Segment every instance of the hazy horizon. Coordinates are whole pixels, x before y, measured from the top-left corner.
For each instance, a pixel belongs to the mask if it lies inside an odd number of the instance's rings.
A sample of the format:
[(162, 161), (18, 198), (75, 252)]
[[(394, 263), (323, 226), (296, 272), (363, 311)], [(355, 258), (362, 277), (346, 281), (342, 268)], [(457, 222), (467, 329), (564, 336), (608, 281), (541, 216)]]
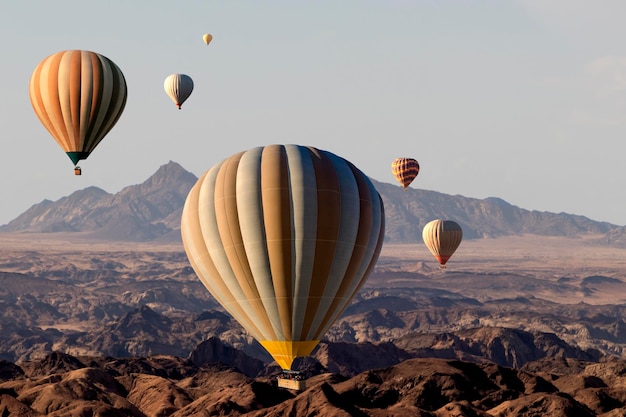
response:
[[(375, 180), (394, 184), (389, 164), (398, 156), (414, 157), (422, 168), (412, 187), (480, 199), (495, 196), (523, 209), (580, 215), (618, 225), (626, 225), (626, 199), (616, 191), (625, 187), (620, 143), (626, 134), (626, 45), (622, 42), (626, 29), (621, 23), (626, 3), (608, 0), (600, 6), (580, 0), (570, 1), (513, 0), (509, 2), (475, 1), (461, 3), (449, 1), (330, 2), (300, 3), (273, 0), (268, 2), (123, 2), (119, 0), (86, 6), (77, 0), (55, 3), (39, 1), (8, 3), (0, 18), (0, 34), (5, 41), (2, 74), (7, 82), (0, 112), (3, 142), (0, 158), (1, 190), (0, 224), (5, 224), (44, 199), (54, 201), (92, 185), (111, 193), (142, 182), (170, 159), (198, 176), (217, 162), (239, 151), (274, 143), (293, 143), (325, 149), (349, 160)], [(44, 57), (64, 49), (89, 49), (107, 56), (123, 70), (128, 86), (128, 103), (118, 123), (88, 159), (81, 162), (83, 176), (73, 176), (72, 163), (36, 118), (27, 95), (31, 72)], [(179, 111), (163, 91), (163, 80), (173, 72), (191, 75), (196, 89)], [(210, 46), (202, 42), (203, 33), (214, 35)]]

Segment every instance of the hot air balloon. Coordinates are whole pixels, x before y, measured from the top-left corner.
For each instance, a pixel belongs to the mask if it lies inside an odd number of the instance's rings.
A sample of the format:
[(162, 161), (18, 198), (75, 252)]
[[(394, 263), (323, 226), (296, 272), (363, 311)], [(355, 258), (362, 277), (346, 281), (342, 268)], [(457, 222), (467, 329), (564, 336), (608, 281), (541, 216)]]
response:
[(181, 231), (184, 247), (190, 263), (205, 286), (216, 299), (271, 355), (284, 370), (290, 370), (295, 357), (309, 355), (332, 324), (347, 307), (372, 270), (379, 256), (384, 236), (384, 209), (382, 199), (367, 176), (348, 161), (329, 152), (298, 145), (271, 145), (240, 152), (215, 165), (203, 174), (188, 194), (182, 213)]
[(186, 101), (193, 91), (194, 85), (193, 80), (188, 75), (182, 74), (172, 74), (165, 79), (164, 86), (165, 91), (178, 107), (178, 109), (181, 109), (182, 104)]
[(418, 174), (420, 169), (418, 161), (414, 159), (410, 158), (396, 158), (392, 163), (391, 169), (393, 174), (405, 190), (415, 178)]
[(86, 159), (118, 121), (125, 107), (127, 96), (127, 88), (124, 76), (119, 67), (109, 59), (97, 53), (83, 50), (66, 50), (50, 55), (38, 64), (30, 78), (29, 93), (32, 106), (39, 120), (63, 149), (75, 165), (75, 174), (80, 175), (81, 171), (77, 164), (79, 160)]
[(441, 268), (445, 268), (447, 262), (461, 243), (463, 233), (461, 227), (455, 222), (451, 220), (433, 220), (425, 225), (422, 232), (423, 241), (439, 263)]
[(203, 40), (207, 45), (211, 42), (213, 38), (212, 35), (207, 33), (203, 35)]

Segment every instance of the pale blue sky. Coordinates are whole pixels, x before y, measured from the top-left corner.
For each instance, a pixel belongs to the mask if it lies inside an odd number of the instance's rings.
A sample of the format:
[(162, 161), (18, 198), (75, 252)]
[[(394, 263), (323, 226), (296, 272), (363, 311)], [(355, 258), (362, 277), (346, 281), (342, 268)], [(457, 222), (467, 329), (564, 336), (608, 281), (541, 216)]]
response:
[[(372, 1), (137, 1), (123, 0), (89, 1), (6, 1), (0, 12), (1, 65), (4, 98), (0, 103), (1, 146), (0, 159), (0, 224), (4, 224), (43, 199), (55, 200), (92, 185), (111, 192), (142, 182), (171, 159), (198, 176), (211, 166), (238, 151), (274, 143), (294, 143), (326, 149), (349, 160), (374, 179), (395, 184), (389, 165), (398, 156), (415, 157), (423, 168), (412, 187), (477, 198), (499, 197), (524, 209), (578, 214), (626, 226), (626, 176), (624, 169), (626, 125), (626, 2), (565, 0), (431, 1), (386, 0)], [(123, 70), (128, 84), (128, 103), (119, 122), (89, 158), (81, 163), (83, 176), (73, 176), (72, 163), (36, 118), (28, 97), (28, 82), (33, 69), (46, 56), (64, 49), (89, 49), (109, 57)], [(178, 71), (192, 76), (196, 88), (180, 112), (165, 94), (162, 80)], [(204, 32), (213, 33), (214, 41), (207, 47), (201, 39)]]

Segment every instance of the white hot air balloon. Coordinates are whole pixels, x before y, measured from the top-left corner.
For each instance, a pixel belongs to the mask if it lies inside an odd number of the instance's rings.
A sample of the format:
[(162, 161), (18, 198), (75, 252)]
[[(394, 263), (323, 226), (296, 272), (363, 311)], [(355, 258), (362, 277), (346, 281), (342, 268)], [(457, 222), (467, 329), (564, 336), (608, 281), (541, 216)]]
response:
[(188, 99), (192, 92), (194, 87), (193, 79), (185, 74), (172, 74), (165, 79), (164, 84), (164, 89), (167, 94), (178, 107), (180, 110), (183, 103)]
[(425, 244), (440, 264), (440, 268), (445, 268), (448, 261), (459, 246), (462, 240), (463, 234), (461, 226), (457, 223), (451, 220), (446, 220), (438, 219), (430, 222), (425, 225), (422, 232), (422, 236)]

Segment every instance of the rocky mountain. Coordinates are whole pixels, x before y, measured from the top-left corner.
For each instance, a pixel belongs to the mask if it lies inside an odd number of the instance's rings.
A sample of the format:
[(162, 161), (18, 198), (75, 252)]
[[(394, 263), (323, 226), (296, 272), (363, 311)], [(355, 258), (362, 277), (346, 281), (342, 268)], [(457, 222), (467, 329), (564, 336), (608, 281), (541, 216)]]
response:
[[(45, 200), (35, 205), (7, 224), (0, 227), (0, 232), (82, 232), (86, 237), (107, 240), (129, 241), (180, 240), (179, 231), (180, 214), (186, 197), (197, 178), (178, 164), (171, 161), (161, 167), (143, 183), (126, 187), (116, 194), (110, 194), (99, 188), (91, 187), (77, 191), (56, 201)], [(449, 195), (433, 191), (410, 188), (405, 191), (399, 186), (373, 181), (375, 185), (384, 200), (386, 216), (386, 242), (411, 243), (421, 241), (421, 229), (428, 221), (439, 218), (454, 219), (463, 227), (465, 238), (495, 237), (516, 234), (532, 234), (552, 236), (576, 236), (586, 234), (606, 235), (602, 242), (626, 247), (625, 228), (576, 215), (526, 210), (512, 205), (499, 198), (476, 199), (457, 195)]]
[(584, 216), (526, 210), (512, 205), (501, 199), (493, 197), (482, 199), (471, 198), (458, 195), (450, 195), (433, 191), (409, 188), (405, 191), (394, 185), (374, 181), (375, 186), (383, 198), (385, 205), (386, 231), (386, 242), (411, 243), (421, 241), (421, 231), (425, 224), (434, 219), (453, 219), (462, 226), (464, 238), (470, 239), (511, 235), (532, 234), (548, 236), (575, 236), (587, 234), (606, 234), (620, 229), (619, 227), (605, 222), (594, 221)]
[(96, 187), (90, 187), (75, 192), (54, 202), (47, 200), (33, 206), (8, 224), (0, 227), (0, 231), (11, 232), (86, 232), (86, 237), (109, 240), (132, 241), (149, 241), (161, 239), (180, 239), (177, 232), (179, 228), (180, 217), (186, 196), (197, 178), (174, 161), (160, 167), (150, 178), (141, 184), (126, 187), (116, 194), (110, 194)]
[(321, 372), (306, 380), (306, 389), (300, 392), (278, 388), (274, 375), (250, 377), (227, 365), (216, 362), (199, 366), (188, 360), (166, 355), (126, 358), (75, 356), (54, 352), (45, 358), (16, 365), (5, 361), (0, 362), (0, 415), (39, 416), (170, 416), (174, 417), (197, 416), (281, 416), (355, 417), (409, 416), (434, 417), (470, 416), (478, 417), (541, 416), (613, 417), (626, 414), (626, 378), (623, 371), (626, 365), (623, 361), (592, 363), (576, 359), (550, 359), (531, 362), (525, 369), (512, 369), (492, 363), (473, 363), (451, 359), (421, 358), (409, 359), (397, 364), (369, 370), (350, 376), (332, 372)]

